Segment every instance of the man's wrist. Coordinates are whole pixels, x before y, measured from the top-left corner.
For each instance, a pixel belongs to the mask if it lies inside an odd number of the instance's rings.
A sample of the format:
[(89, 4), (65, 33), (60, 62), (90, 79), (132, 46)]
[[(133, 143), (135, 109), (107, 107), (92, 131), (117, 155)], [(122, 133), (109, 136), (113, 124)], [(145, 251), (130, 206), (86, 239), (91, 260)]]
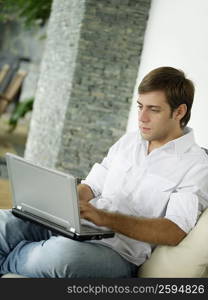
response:
[(112, 228), (114, 220), (113, 213), (103, 210), (100, 210), (101, 217), (102, 221), (102, 226), (109, 227), (107, 228)]

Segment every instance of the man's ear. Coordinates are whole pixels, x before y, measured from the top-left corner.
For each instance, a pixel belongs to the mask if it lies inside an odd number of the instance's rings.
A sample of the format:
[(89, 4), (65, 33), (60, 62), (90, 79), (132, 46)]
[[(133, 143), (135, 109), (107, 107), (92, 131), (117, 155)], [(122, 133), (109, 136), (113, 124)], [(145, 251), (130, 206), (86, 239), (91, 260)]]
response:
[(183, 104), (179, 105), (177, 109), (175, 111), (175, 119), (180, 121), (186, 114), (187, 110), (187, 106), (186, 104)]

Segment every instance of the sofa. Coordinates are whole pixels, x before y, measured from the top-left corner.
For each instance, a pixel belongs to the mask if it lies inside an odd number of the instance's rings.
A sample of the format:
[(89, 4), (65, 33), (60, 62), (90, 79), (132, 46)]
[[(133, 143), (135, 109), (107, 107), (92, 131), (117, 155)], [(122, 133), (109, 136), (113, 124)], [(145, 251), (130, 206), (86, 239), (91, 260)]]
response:
[[(201, 215), (198, 220), (196, 225), (182, 241), (176, 246), (157, 246), (148, 260), (139, 268), (138, 273), (138, 277), (151, 278), (197, 278), (208, 277), (208, 207)], [(6, 274), (1, 278), (23, 278), (25, 277), (14, 274)]]

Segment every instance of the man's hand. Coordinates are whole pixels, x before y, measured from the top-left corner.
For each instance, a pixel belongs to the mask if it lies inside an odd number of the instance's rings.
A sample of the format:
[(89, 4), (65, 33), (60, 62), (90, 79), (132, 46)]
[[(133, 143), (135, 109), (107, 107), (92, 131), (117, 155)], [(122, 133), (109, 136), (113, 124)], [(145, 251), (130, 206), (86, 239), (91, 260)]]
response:
[(85, 201), (80, 201), (80, 212), (81, 218), (83, 218), (91, 222), (92, 222), (98, 226), (105, 226), (105, 217), (107, 213), (104, 211), (96, 208), (92, 205), (89, 203)]

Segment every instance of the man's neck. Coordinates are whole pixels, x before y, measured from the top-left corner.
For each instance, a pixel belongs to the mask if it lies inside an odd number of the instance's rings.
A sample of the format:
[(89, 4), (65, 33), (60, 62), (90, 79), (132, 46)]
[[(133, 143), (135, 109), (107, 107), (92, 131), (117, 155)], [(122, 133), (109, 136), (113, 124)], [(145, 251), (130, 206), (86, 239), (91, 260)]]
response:
[(184, 134), (182, 129), (181, 131), (168, 138), (161, 141), (160, 140), (154, 141), (149, 141), (148, 148), (148, 154), (154, 150), (154, 149), (159, 148), (171, 141), (181, 137)]

